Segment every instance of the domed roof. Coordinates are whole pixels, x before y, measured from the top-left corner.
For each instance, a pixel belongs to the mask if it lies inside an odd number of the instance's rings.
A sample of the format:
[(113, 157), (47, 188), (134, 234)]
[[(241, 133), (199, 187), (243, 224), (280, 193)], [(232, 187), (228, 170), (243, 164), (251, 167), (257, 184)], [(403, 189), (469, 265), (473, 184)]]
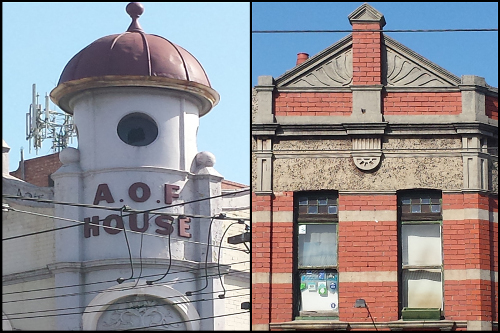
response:
[(200, 116), (206, 113), (219, 102), (219, 96), (216, 91), (212, 89), (208, 77), (203, 68), (196, 58), (185, 49), (160, 36), (144, 33), (138, 22), (138, 18), (144, 11), (142, 4), (135, 2), (127, 4), (126, 11), (132, 17), (132, 22), (126, 32), (103, 37), (95, 41), (76, 54), (66, 65), (61, 75), (57, 86), (51, 93), (51, 99), (62, 109), (69, 113), (73, 113), (69, 104), (69, 99), (77, 93), (83, 90), (100, 87), (131, 86), (148, 86), (168, 88), (192, 92), (200, 97), (204, 106)]

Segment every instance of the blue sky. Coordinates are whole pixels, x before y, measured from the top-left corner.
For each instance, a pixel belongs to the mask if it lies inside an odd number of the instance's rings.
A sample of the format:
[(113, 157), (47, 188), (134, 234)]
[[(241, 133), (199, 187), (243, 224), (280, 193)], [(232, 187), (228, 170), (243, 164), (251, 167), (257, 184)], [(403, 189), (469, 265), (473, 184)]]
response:
[[(417, 32), (413, 33), (389, 32), (387, 35), (458, 77), (465, 75), (475, 75), (484, 77), (489, 85), (498, 87), (498, 32)], [(498, 2), (367, 2), (384, 16), (386, 23), (384, 30), (451, 29), (486, 29), (498, 28)], [(364, 2), (257, 2), (252, 4), (252, 30), (348, 30), (352, 28), (347, 17)], [(252, 34), (252, 86), (256, 86), (258, 75), (269, 75), (277, 77), (296, 66), (297, 53), (305, 52), (313, 56), (349, 34), (345, 32), (333, 33)]]
[[(216, 157), (215, 169), (228, 180), (250, 185), (250, 88), (250, 3), (198, 3), (142, 2), (145, 9), (139, 21), (145, 32), (162, 36), (186, 49), (198, 59), (206, 71), (212, 86), (221, 96), (219, 104), (210, 112), (201, 118), (198, 134), (198, 151), (211, 151)], [(55, 87), (66, 64), (79, 51), (94, 41), (104, 36), (125, 32), (132, 21), (124, 9), (129, 2), (6, 2), (2, 2), (2, 59), (3, 67), (2, 102), (3, 138), (11, 148), (10, 155), (9, 172), (17, 169), (20, 157), (20, 149), (24, 146), (24, 158), (28, 159), (53, 153), (51, 140), (44, 141), (37, 155), (32, 147), (30, 155), (28, 142), (25, 138), (25, 119), (31, 102), (32, 84), (36, 84), (41, 99)], [(59, 110), (51, 101), (51, 108)]]

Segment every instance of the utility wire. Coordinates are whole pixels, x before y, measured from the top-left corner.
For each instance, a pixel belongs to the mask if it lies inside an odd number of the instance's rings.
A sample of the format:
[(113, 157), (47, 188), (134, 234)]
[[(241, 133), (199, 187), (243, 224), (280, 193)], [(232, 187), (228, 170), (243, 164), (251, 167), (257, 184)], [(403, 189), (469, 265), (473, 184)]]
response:
[(491, 32), (498, 31), (498, 28), (487, 28), (485, 29), (481, 28), (479, 29), (415, 29), (403, 30), (405, 29), (397, 30), (391, 30), (369, 29), (363, 29), (341, 30), (253, 30), (252, 33), (342, 33), (365, 32), (402, 32), (406, 33), (421, 32)]
[[(2, 301), (3, 304), (11, 303), (15, 303), (27, 301), (31, 301), (45, 299), (53, 299), (61, 297), (76, 296), (81, 295), (101, 293), (117, 291), (124, 291), (133, 289), (129, 287), (125, 287), (122, 289), (118, 289), (110, 290), (106, 289), (91, 291), (74, 293), (70, 293), (62, 295), (47, 296), (24, 299), (15, 300), (7, 301)], [(169, 281), (161, 284), (164, 285), (168, 285), (180, 283), (186, 283), (196, 281), (199, 277), (190, 278), (180, 279), (173, 281)], [(231, 273), (231, 272), (221, 274), (225, 275), (229, 275), (249, 271), (248, 269), (235, 272)], [(218, 274), (211, 274), (207, 277), (213, 277), (218, 276)], [(141, 288), (153, 287), (155, 285), (146, 285)], [(202, 275), (201, 277), (206, 277)], [(113, 280), (114, 282), (117, 280)]]
[[(71, 285), (54, 287), (35, 289), (19, 291), (9, 292), (2, 293), (3, 296), (23, 293), (44, 291), (60, 289), (77, 287), (93, 285), (104, 283), (116, 282), (116, 280), (107, 280), (103, 281), (93, 282)], [(192, 269), (174, 271), (172, 274), (179, 273), (185, 273), (194, 272), (202, 268), (190, 268)], [(244, 260), (246, 261), (242, 261), (231, 263), (231, 265), (241, 264), (249, 262), (249, 260)], [(162, 273), (146, 275), (145, 274), (144, 278), (157, 276)], [(217, 266), (215, 264), (209, 267), (212, 268)], [(180, 280), (175, 280), (178, 281)], [(104, 290), (99, 290), (102, 291)]]
[[(74, 203), (68, 202), (64, 202), (46, 199), (33, 198), (29, 198), (21, 196), (17, 196), (6, 194), (2, 194), (3, 198), (24, 200), (56, 204), (60, 205), (64, 205), (80, 207), (102, 209), (115, 211), (119, 211), (123, 208), (119, 207), (111, 207), (95, 205)], [(183, 206), (187, 204), (196, 203), (201, 201), (214, 199), (217, 198), (241, 193), (250, 191), (250, 189), (246, 189), (242, 190), (228, 193), (223, 193), (219, 195), (194, 200), (155, 208), (147, 210), (140, 210), (128, 209), (126, 210), (133, 213), (124, 216), (126, 217), (133, 214), (137, 214), (151, 212), (157, 210), (165, 209), (179, 206)]]
[[(73, 312), (69, 313), (53, 314), (42, 315), (28, 316), (24, 317), (8, 318), (11, 319), (15, 320), (24, 319), (31, 319), (42, 318), (55, 317), (67, 315), (73, 315), (78, 314), (78, 315), (82, 314), (82, 312)], [(194, 320), (184, 320), (186, 321), (174, 322), (166, 324), (162, 324), (146, 327), (133, 328), (133, 330), (136, 330), (142, 328), (158, 327), (163, 326), (180, 323), (184, 323), (190, 321), (196, 321)], [(217, 317), (222, 317), (232, 315), (240, 314), (244, 313), (248, 313), (248, 311), (244, 311), (244, 312), (235, 313), (223, 315), (216, 316), (212, 316), (201, 318), (195, 320), (211, 319)], [(87, 311), (83, 313), (100, 313), (101, 313), (109, 311), (113, 311), (111, 310), (106, 309), (104, 310)], [(202, 299), (204, 300), (199, 300), (202, 301), (209, 301), (213, 299)], [(192, 303), (190, 302), (179, 302), (175, 304), (188, 303)]]
[[(89, 307), (95, 308), (107, 306), (110, 304), (96, 304), (92, 305), (73, 307), (68, 307), (57, 309), (53, 309), (21, 312), (11, 313), (6, 313), (9, 317), (9, 319), (23, 319), (24, 317), (13, 318), (10, 316), (16, 316), (21, 315), (41, 313), (47, 312), (69, 310), (85, 309)], [(194, 303), (202, 301), (215, 300), (219, 298), (210, 298), (208, 299), (204, 299), (189, 301), (185, 301), (177, 302), (176, 304)], [(226, 297), (228, 298), (234, 298), (238, 297), (249, 296), (251, 293), (245, 293), (243, 294), (239, 294)], [(122, 302), (118, 301), (111, 304), (116, 305), (128, 304), (130, 302)], [(239, 288), (231, 289), (228, 291), (235, 291), (249, 288), (241, 287)], [(200, 294), (214, 294), (218, 292), (217, 290), (213, 292), (204, 292)], [(162, 297), (162, 299), (178, 298), (180, 296), (172, 296), (170, 297)], [(106, 310), (93, 311), (96, 312), (105, 312)], [(149, 307), (148, 305), (144, 307)]]
[[(229, 314), (213, 316), (196, 319), (188, 320), (183, 321), (179, 322), (168, 323), (167, 325), (195, 321), (207, 319), (211, 319), (216, 318), (228, 316), (249, 313), (248, 311), (243, 311), (241, 312), (233, 313)], [(146, 327), (142, 327), (127, 329), (124, 331), (143, 329), (149, 329), (149, 328), (165, 326), (165, 324), (159, 324), (157, 325), (153, 325)]]
[[(77, 220), (58, 217), (50, 215), (19, 210), (15, 208), (9, 207), (8, 209), (12, 211), (26, 214), (56, 219), (73, 222), (78, 224), (59, 228), (49, 229), (41, 231), (4, 238), (1, 240), (4, 241), (25, 237), (40, 234), (42, 233), (54, 231), (71, 227), (84, 225), (86, 222), (81, 221)], [(166, 236), (148, 233), (143, 232), (135, 231), (129, 229), (128, 231), (132, 233), (139, 233), (151, 236), (162, 238), (166, 238)], [(124, 230), (121, 228), (108, 226), (94, 225), (96, 226), (113, 230)], [(206, 245), (206, 243), (199, 242), (187, 240), (182, 239), (182, 241), (202, 245)], [(174, 214), (160, 213), (163, 214), (173, 216), (187, 216), (182, 214)], [(223, 247), (229, 249), (240, 251), (245, 251), (238, 248), (232, 247)], [(229, 219), (233, 220), (238, 218), (230, 218), (226, 217), (225, 219)], [(178, 240), (180, 238), (173, 238)], [(210, 216), (205, 218), (211, 218)]]

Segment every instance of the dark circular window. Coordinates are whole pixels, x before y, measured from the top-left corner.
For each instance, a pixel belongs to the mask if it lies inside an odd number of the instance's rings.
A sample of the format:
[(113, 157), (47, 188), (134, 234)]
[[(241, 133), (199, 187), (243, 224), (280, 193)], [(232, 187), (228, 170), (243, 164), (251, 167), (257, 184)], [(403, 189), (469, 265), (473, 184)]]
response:
[(156, 124), (152, 118), (142, 113), (134, 113), (126, 116), (121, 119), (118, 125), (117, 130), (118, 135), (123, 142), (133, 146), (145, 146), (153, 142), (156, 138), (158, 134), (158, 129)]

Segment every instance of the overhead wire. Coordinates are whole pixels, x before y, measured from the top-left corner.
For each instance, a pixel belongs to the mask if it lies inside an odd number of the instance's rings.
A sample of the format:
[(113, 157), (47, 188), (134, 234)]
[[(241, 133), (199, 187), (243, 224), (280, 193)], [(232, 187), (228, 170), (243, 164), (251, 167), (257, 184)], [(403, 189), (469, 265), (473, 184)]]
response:
[[(42, 318), (55, 317), (67, 315), (81, 315), (83, 313), (82, 312), (71, 312), (67, 313), (53, 314), (38, 315), (28, 316), (22, 317), (8, 318), (13, 320), (26, 319), (31, 319)], [(109, 309), (105, 309), (103, 310), (99, 310), (87, 311), (83, 312), (84, 313), (102, 313), (110, 311), (114, 311)], [(145, 328), (163, 326), (168, 325), (174, 323), (170, 323), (166, 324), (158, 325), (146, 327), (142, 327), (140, 328)], [(215, 299), (208, 299), (196, 300), (200, 302), (206, 301), (215, 300), (218, 298), (213, 298)], [(185, 301), (181, 301), (183, 302), (177, 302), (176, 304), (194, 303), (191, 301), (187, 302)], [(207, 319), (212, 319), (211, 315), (210, 317), (201, 318), (196, 320)], [(187, 321), (175, 322), (176, 323), (183, 323), (191, 320), (185, 320)], [(248, 313), (248, 311), (245, 311), (237, 314), (245, 313)], [(234, 297), (239, 297), (237, 296), (231, 296)], [(135, 328), (133, 329), (137, 329), (139, 328)]]
[[(3, 292), (2, 294), (3, 296), (10, 295), (26, 293), (31, 292), (37, 292), (53, 290), (59, 289), (70, 288), (94, 285), (104, 283), (116, 282), (116, 280), (103, 280), (105, 281), (92, 282), (79, 284), (62, 286), (43, 288), (27, 290), (10, 292)], [(172, 274), (179, 273), (185, 273), (194, 272), (201, 269), (199, 268), (191, 268), (186, 270), (180, 270), (172, 272)], [(236, 262), (230, 263), (234, 265), (251, 262), (248, 260)], [(159, 274), (153, 274), (149, 275), (145, 275), (144, 277), (151, 277), (161, 275)], [(102, 289), (99, 291), (103, 291), (107, 289)], [(214, 265), (209, 268), (216, 267)], [(180, 280), (175, 280), (178, 281)]]
[[(26, 211), (20, 210), (16, 208), (10, 207), (8, 209), (12, 211), (26, 214), (56, 219), (77, 223), (79, 223), (73, 226), (80, 226), (86, 224), (86, 222), (67, 218), (58, 217), (51, 215), (44, 214)], [(11, 240), (24, 237), (35, 235), (51, 231), (60, 230), (57, 228), (52, 229), (44, 230), (43, 231), (20, 235), (4, 238), (1, 240), (4, 241)], [(162, 238), (166, 237), (163, 235), (154, 234), (143, 232), (131, 230), (127, 230), (132, 233), (141, 233), (147, 235)], [(112, 230), (118, 230), (120, 231), (124, 229), (115, 227), (109, 226), (95, 225), (101, 228), (106, 228)], [(183, 239), (182, 241), (196, 244), (205, 245), (205, 243)], [(172, 216), (186, 216), (188, 215), (180, 214), (157, 213)], [(245, 251), (235, 247), (225, 247), (223, 248), (239, 251)], [(230, 218), (226, 217), (225, 219), (229, 219), (234, 220), (238, 218)], [(178, 240), (180, 238), (174, 238)]]
[[(112, 207), (96, 205), (75, 203), (67, 202), (63, 202), (50, 199), (31, 198), (6, 194), (2, 194), (2, 198), (24, 200), (62, 205), (89, 208), (104, 209), (106, 210), (119, 211), (123, 208), (119, 207)], [(126, 217), (133, 214), (138, 214), (150, 212), (157, 210), (165, 209), (184, 205), (204, 201), (226, 196), (234, 195), (250, 191), (249, 187), (248, 189), (245, 189), (232, 192), (222, 193), (223, 194), (193, 200), (185, 202), (177, 203), (146, 210), (137, 210), (130, 208), (126, 210), (132, 213), (124, 216)], [(197, 217), (201, 217), (201, 215), (192, 215)], [(187, 214), (183, 214), (187, 216)]]
[(241, 223), (240, 221), (231, 223), (225, 230), (221, 238), (219, 247), (217, 263), (218, 263), (217, 268), (218, 268), (218, 272), (220, 283), (223, 289), (223, 293), (222, 295), (218, 295), (219, 298), (225, 298), (226, 290), (222, 281), (222, 278), (220, 270), (220, 256), (222, 243), (224, 239), (226, 233), (232, 225), (237, 224), (242, 224), (244, 223), (241, 219)]
[[(10, 319), (23, 319), (23, 317), (13, 318), (12, 316), (40, 313), (67, 310), (73, 310), (90, 308), (94, 308), (107, 306), (110, 304), (96, 304), (92, 305), (73, 307), (69, 307), (54, 309), (46, 309), (34, 311), (30, 311), (10, 313), (6, 312)], [(210, 300), (215, 300), (219, 298), (209, 298), (207, 299), (201, 299), (197, 300), (176, 302), (175, 304), (180, 304), (193, 303), (205, 301)], [(233, 298), (245, 296), (249, 296), (251, 293), (245, 293), (243, 294), (239, 294), (226, 297), (228, 298)], [(118, 300), (117, 302), (113, 302), (113, 305), (118, 305), (127, 304), (130, 302), (122, 302)], [(249, 289), (245, 287), (234, 288), (228, 291), (236, 291), (245, 289)], [(177, 296), (172, 296), (168, 297), (162, 297), (162, 299), (174, 299), (179, 297)], [(204, 292), (200, 294), (214, 294), (219, 291), (214, 291), (212, 292)], [(105, 312), (105, 310), (94, 311), (97, 312)], [(66, 313), (69, 314), (79, 314), (77, 313)]]
[[(14, 300), (6, 301), (2, 300), (2, 304), (23, 302), (28, 301), (34, 301), (44, 299), (52, 299), (62, 297), (66, 297), (82, 295), (101, 293), (111, 292), (118, 291), (124, 291), (131, 290), (131, 287), (124, 287), (121, 289), (116, 289), (112, 290), (104, 289), (87, 291), (85, 292), (69, 293), (62, 295), (54, 295), (41, 297), (29, 298)], [(190, 278), (179, 279), (162, 283), (162, 285), (169, 285), (185, 283), (196, 281), (199, 277), (194, 277)], [(246, 270), (241, 270), (237, 272), (232, 272), (222, 273), (223, 275), (227, 275), (236, 274), (236, 273), (249, 271), (249, 269), (244, 269)], [(141, 287), (143, 288), (154, 287), (154, 285), (145, 285)], [(212, 277), (218, 276), (217, 274), (210, 274), (207, 276)], [(114, 282), (115, 280), (111, 280)]]
[(364, 32), (392, 32), (399, 33), (428, 32), (491, 32), (498, 31), (498, 28), (481, 28), (477, 29), (394, 29), (390, 30), (376, 29), (365, 29), (331, 30), (252, 30), (252, 33), (341, 33)]

